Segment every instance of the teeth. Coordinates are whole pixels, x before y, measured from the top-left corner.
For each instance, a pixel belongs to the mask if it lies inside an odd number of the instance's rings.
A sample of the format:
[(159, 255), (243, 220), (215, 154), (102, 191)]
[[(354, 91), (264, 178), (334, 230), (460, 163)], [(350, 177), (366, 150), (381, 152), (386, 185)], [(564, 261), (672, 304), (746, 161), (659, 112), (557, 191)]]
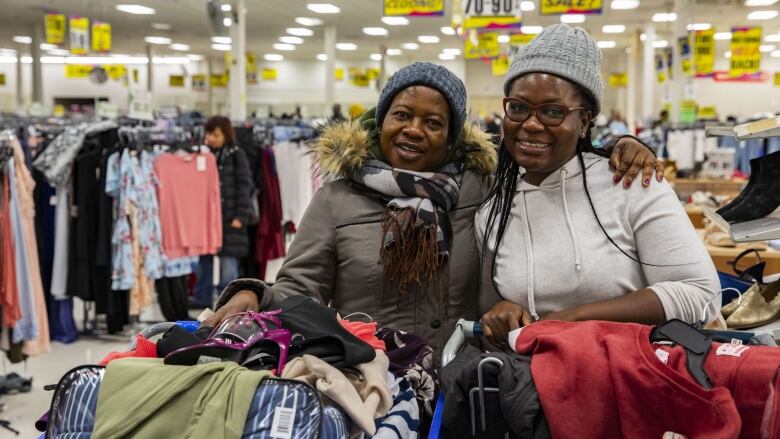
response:
[(540, 143), (520, 142), (522, 147), (530, 149), (544, 149), (548, 147), (549, 146), (548, 144)]

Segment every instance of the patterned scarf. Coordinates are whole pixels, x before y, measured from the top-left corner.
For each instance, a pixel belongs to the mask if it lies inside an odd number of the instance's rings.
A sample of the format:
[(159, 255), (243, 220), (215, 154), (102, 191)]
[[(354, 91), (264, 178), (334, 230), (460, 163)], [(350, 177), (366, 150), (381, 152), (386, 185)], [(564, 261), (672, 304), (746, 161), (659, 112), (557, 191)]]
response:
[(463, 165), (457, 162), (447, 164), (436, 172), (417, 172), (398, 169), (378, 160), (370, 160), (351, 177), (353, 181), (372, 190), (387, 204), (383, 219), (383, 244), (381, 253), (384, 269), (385, 285), (397, 280), (401, 294), (405, 294), (411, 284), (420, 285), (434, 278), (440, 265), (446, 261), (451, 250), (453, 233), (448, 213), (457, 202), (459, 191), (458, 176), (462, 173)]

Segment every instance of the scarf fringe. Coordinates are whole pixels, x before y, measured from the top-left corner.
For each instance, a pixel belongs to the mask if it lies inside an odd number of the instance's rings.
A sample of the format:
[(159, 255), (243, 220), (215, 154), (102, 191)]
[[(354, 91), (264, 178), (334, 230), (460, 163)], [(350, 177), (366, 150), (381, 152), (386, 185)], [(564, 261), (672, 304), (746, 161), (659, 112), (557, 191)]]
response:
[(397, 281), (400, 293), (405, 295), (411, 285), (421, 286), (436, 277), (441, 261), (437, 237), (437, 225), (433, 224), (422, 227), (415, 227), (412, 223), (415, 219), (415, 212), (410, 208), (402, 209), (388, 209), (383, 216), (382, 223), (383, 227), (382, 242), (386, 242), (386, 238), (389, 232), (393, 237), (392, 243), (388, 245), (383, 245), (380, 253), (383, 264), (385, 286)]

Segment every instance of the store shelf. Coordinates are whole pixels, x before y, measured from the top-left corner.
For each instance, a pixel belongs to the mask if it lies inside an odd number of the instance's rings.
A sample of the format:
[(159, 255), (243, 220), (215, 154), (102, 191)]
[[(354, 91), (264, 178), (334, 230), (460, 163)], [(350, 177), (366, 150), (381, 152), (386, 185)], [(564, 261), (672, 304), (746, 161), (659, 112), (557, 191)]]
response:
[(702, 207), (702, 213), (722, 230), (729, 234), (733, 241), (737, 243), (780, 239), (780, 217), (777, 212), (769, 216), (754, 220), (738, 223), (730, 224), (712, 209), (707, 207)]
[(759, 138), (775, 137), (780, 136), (780, 116), (734, 126), (728, 123), (720, 123), (706, 124), (705, 129), (707, 136), (734, 137), (739, 140), (743, 140)]

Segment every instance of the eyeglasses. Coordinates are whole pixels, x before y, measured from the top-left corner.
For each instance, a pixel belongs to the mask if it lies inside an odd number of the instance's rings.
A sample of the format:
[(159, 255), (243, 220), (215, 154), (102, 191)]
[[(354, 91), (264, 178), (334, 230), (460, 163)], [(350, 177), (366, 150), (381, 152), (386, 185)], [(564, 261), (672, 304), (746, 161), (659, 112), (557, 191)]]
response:
[(533, 112), (536, 112), (538, 118), (541, 123), (547, 126), (557, 126), (561, 125), (568, 115), (573, 111), (586, 109), (588, 107), (572, 107), (570, 108), (560, 104), (550, 103), (546, 103), (538, 105), (533, 105), (521, 99), (505, 97), (503, 101), (505, 116), (513, 121), (521, 123), (526, 121), (530, 117)]

